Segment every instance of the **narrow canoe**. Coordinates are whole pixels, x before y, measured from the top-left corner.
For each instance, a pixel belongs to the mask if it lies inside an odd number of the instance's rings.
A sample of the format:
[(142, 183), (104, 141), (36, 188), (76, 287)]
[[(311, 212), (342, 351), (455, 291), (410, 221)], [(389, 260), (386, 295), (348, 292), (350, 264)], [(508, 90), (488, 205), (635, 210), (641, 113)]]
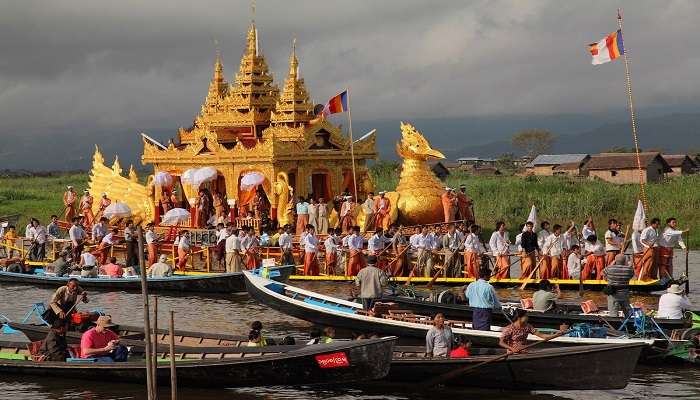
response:
[[(392, 335), (408, 338), (423, 339), (431, 326), (430, 318), (415, 314), (409, 310), (393, 310), (381, 317), (371, 316), (362, 312), (362, 306), (356, 303), (327, 296), (285, 284), (271, 281), (249, 273), (244, 272), (247, 288), (251, 297), (257, 301), (285, 314), (323, 326), (332, 326), (359, 333), (369, 332), (384, 335)], [(576, 346), (598, 344), (644, 344), (646, 353), (655, 353), (666, 350), (669, 344), (666, 339), (645, 339), (609, 337), (603, 338), (583, 338), (562, 336), (543, 344), (542, 347)], [(471, 329), (471, 325), (464, 321), (448, 321), (454, 333), (466, 336), (477, 347), (498, 347), (501, 327), (495, 326), (489, 331), (482, 331)], [(532, 343), (543, 340), (534, 335), (529, 335), (528, 342)]]
[[(223, 293), (242, 292), (246, 290), (243, 276), (241, 272), (235, 273), (223, 273), (188, 275), (175, 275), (171, 277), (155, 278), (148, 278), (149, 291), (161, 292), (216, 293)], [(141, 286), (140, 276), (119, 278), (108, 278), (104, 277), (90, 278), (77, 276), (59, 277), (40, 274), (28, 274), (0, 271), (0, 282), (37, 285), (58, 287), (65, 284), (69, 278), (76, 277), (80, 282), (81, 287), (88, 289), (103, 290), (140, 291)], [(271, 267), (269, 271), (276, 271), (280, 274), (272, 279), (285, 282), (293, 272), (294, 266), (281, 266), (279, 267)]]
[[(395, 336), (361, 341), (346, 341), (320, 345), (304, 346), (272, 346), (264, 348), (230, 348), (224, 353), (199, 353), (196, 358), (176, 359), (178, 385), (202, 387), (224, 387), (331, 384), (368, 381), (385, 377), (389, 372)], [(0, 344), (0, 374), (47, 376), (54, 378), (84, 379), (99, 382), (120, 382), (137, 383), (146, 381), (146, 367), (143, 359), (119, 363), (65, 362), (36, 362), (23, 356), (23, 349), (12, 343)], [(168, 362), (160, 362), (157, 369), (157, 381), (163, 385), (170, 383), (170, 368)]]

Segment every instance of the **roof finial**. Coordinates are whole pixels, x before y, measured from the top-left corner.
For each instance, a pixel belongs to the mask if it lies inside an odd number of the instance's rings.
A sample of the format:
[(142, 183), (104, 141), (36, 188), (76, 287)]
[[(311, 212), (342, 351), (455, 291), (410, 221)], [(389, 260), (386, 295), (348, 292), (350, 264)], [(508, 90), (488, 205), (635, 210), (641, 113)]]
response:
[(255, 24), (255, 20), (256, 4), (255, 0), (251, 0), (251, 20), (253, 25)]
[(298, 61), (296, 57), (296, 38), (293, 38), (292, 47), (292, 51), (290, 57), (289, 73), (289, 77), (292, 78), (296, 79), (298, 76)]

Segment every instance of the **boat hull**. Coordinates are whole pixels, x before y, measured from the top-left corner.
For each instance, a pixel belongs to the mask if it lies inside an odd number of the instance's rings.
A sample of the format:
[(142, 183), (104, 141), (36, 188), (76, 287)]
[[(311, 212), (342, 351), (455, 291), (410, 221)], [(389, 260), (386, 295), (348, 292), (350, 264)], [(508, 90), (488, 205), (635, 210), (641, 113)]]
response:
[[(148, 286), (150, 291), (159, 292), (215, 293), (225, 293), (242, 292), (246, 290), (242, 273), (232, 273), (213, 274), (203, 275), (177, 275), (166, 278), (148, 278)], [(140, 291), (142, 286), (139, 278), (89, 278), (74, 276), (79, 280), (81, 287), (86, 289), (99, 290)], [(65, 284), (70, 277), (60, 277), (17, 273), (0, 271), (0, 282), (4, 282), (16, 284), (25, 284), (57, 287)], [(293, 271), (294, 266), (284, 266), (280, 267), (271, 267), (270, 271), (277, 271), (281, 274), (273, 279), (279, 281), (286, 281)]]

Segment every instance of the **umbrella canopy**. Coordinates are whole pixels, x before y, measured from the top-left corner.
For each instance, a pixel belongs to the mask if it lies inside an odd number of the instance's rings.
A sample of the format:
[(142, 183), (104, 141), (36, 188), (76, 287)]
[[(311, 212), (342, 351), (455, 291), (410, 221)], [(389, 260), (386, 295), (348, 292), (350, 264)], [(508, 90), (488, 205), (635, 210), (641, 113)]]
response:
[[(529, 215), (526, 221), (527, 222), (532, 222), (534, 227), (536, 228), (537, 224), (537, 211), (535, 205), (532, 205)], [(523, 227), (523, 232), (525, 231), (525, 227)]]
[(127, 204), (119, 202), (115, 202), (107, 206), (103, 212), (103, 216), (109, 219), (116, 218), (123, 218), (130, 217), (132, 214), (131, 210)]
[(189, 184), (193, 184), (193, 175), (197, 170), (196, 168), (194, 169), (189, 169), (183, 172), (180, 178), (182, 183)]
[(265, 181), (265, 177), (259, 172), (252, 171), (254, 172), (249, 172), (243, 175), (241, 179), (240, 188), (243, 191), (247, 191), (252, 188), (261, 184)]
[(190, 218), (190, 213), (188, 210), (181, 208), (174, 208), (165, 213), (161, 221), (161, 224), (166, 225), (176, 225), (186, 221)]
[(210, 167), (204, 167), (198, 169), (193, 173), (192, 178), (192, 185), (197, 187), (201, 184), (205, 182), (212, 181), (216, 179), (218, 175), (218, 171), (214, 168)]
[(156, 185), (163, 187), (168, 187), (172, 186), (173, 180), (172, 176), (167, 172), (162, 171), (157, 173), (154, 177), (154, 179), (153, 183)]
[(638, 200), (637, 208), (633, 220), (632, 229), (636, 231), (642, 231), (646, 226), (645, 222), (646, 218), (644, 207), (642, 201)]

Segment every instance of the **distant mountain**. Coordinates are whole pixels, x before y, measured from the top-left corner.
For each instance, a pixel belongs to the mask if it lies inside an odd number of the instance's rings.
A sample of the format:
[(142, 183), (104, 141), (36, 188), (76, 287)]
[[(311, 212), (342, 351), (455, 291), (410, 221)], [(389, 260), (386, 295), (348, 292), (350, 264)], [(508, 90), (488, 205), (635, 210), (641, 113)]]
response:
[[(644, 150), (657, 150), (668, 153), (687, 152), (700, 149), (700, 114), (683, 113), (685, 114), (672, 114), (638, 120), (638, 134), (640, 148)], [(608, 123), (580, 133), (569, 135), (559, 135), (552, 149), (551, 153), (598, 153), (614, 147), (632, 148), (634, 145), (629, 121)], [(505, 153), (511, 152), (518, 155), (518, 150), (514, 148), (509, 140), (498, 140), (490, 143), (474, 146), (465, 146), (449, 153), (449, 158), (454, 159), (465, 156), (497, 157)]]

